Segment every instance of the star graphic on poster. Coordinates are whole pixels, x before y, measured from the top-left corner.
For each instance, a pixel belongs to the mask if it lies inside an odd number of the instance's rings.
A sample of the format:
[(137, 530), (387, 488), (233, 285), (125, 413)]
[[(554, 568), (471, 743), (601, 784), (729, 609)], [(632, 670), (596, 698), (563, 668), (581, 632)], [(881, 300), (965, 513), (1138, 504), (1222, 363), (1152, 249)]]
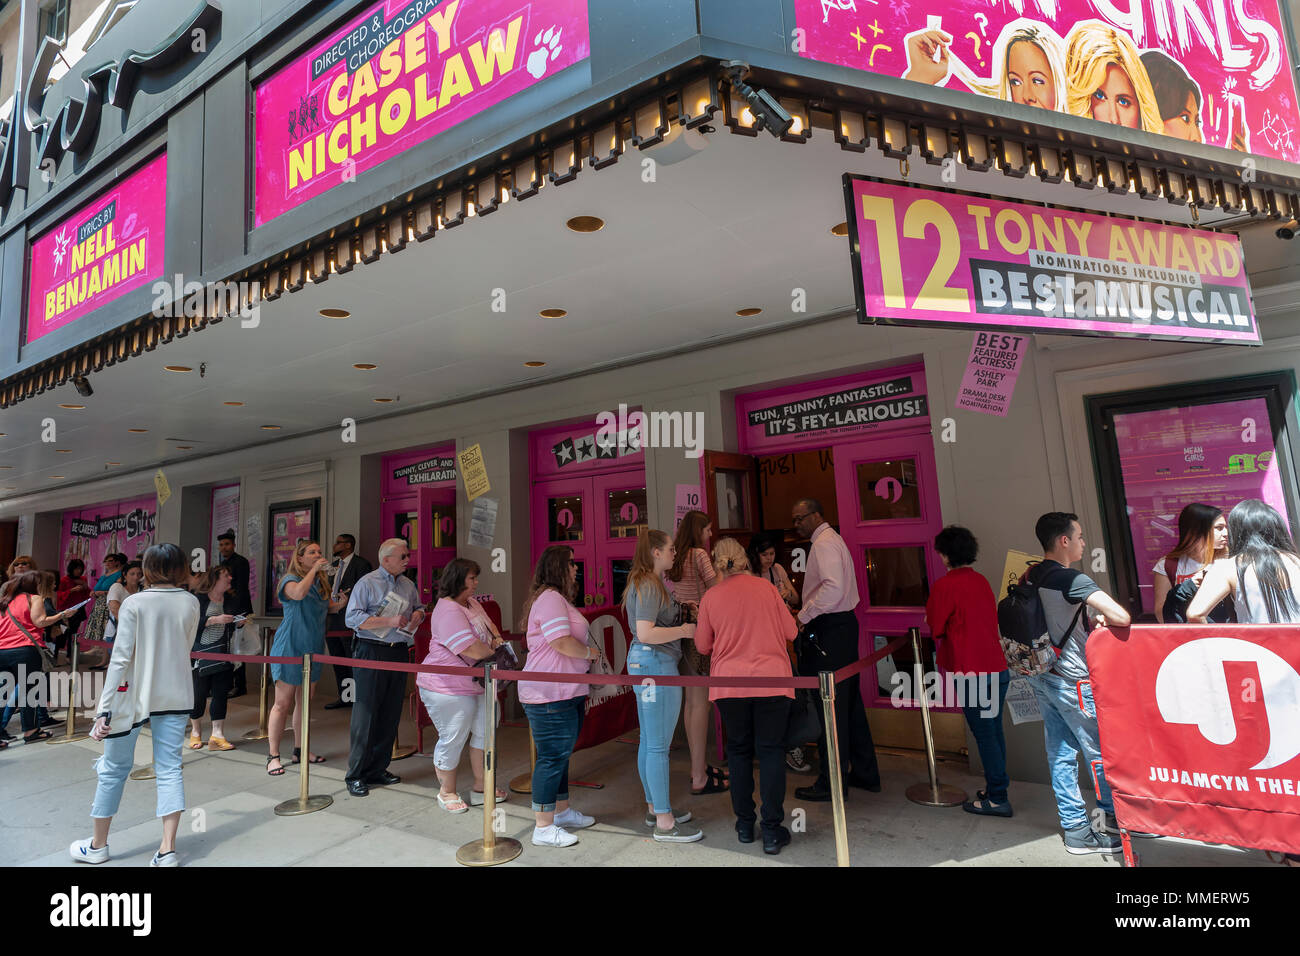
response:
[(66, 226), (56, 237), (56, 243), (54, 251), (54, 260), (56, 269), (60, 268), (66, 254), (70, 241), (71, 237), (66, 233)]
[(616, 458), (617, 448), (616, 442), (607, 436), (598, 443), (598, 457), (603, 458)]
[(589, 435), (577, 440), (574, 444), (576, 452), (576, 462), (582, 462), (587, 461), (596, 457), (595, 439), (593, 435)]
[(553, 447), (553, 453), (556, 459), (558, 465), (562, 466), (569, 463), (573, 460), (574, 447), (572, 442), (568, 439)]
[(909, 14), (910, 6), (908, 0), (891, 0), (891, 10), (894, 15), (900, 17), (905, 17)]

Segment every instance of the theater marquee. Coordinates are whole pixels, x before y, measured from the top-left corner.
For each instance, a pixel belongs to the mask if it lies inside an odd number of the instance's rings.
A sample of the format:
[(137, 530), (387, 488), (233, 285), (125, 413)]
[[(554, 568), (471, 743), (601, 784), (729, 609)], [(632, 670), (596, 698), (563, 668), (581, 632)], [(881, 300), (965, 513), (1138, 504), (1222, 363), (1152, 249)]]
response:
[(1120, 336), (1226, 344), (1259, 345), (1260, 339), (1238, 237), (1209, 231), (876, 182), (849, 175), (844, 176), (859, 322), (939, 327), (980, 327), (1065, 334)]

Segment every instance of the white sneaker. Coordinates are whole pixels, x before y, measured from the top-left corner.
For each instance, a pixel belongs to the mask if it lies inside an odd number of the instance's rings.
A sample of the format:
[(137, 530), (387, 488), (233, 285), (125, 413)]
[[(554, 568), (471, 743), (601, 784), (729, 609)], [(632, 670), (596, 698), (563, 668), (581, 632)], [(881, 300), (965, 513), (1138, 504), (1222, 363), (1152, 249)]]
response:
[(556, 826), (568, 829), (582, 829), (592, 826), (596, 821), (594, 817), (586, 815), (570, 807), (564, 811), (555, 814), (554, 822)]
[(175, 867), (179, 866), (177, 853), (173, 851), (163, 854), (158, 851), (156, 851), (150, 863), (150, 867)]
[(92, 838), (73, 842), (69, 848), (71, 858), (75, 861), (93, 864), (98, 864), (106, 862), (110, 859), (108, 844), (95, 850), (91, 848)]
[(535, 827), (532, 839), (533, 845), (538, 846), (569, 847), (578, 843), (578, 838), (561, 827), (553, 824), (547, 827)]

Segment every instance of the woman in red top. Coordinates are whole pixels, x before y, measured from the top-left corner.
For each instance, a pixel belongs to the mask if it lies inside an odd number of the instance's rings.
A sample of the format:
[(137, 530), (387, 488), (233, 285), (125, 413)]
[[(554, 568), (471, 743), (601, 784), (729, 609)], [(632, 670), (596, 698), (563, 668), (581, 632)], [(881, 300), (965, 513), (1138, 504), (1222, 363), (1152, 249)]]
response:
[(36, 674), (41, 681), (42, 659), (34, 641), (44, 641), (43, 629), (66, 620), (66, 612), (47, 616), (40, 591), (41, 573), (28, 570), (9, 580), (0, 591), (0, 674), (8, 674), (16, 691), (22, 729), (25, 743), (48, 738), (53, 735), (39, 727), (36, 705), (28, 706), (28, 698), (32, 691), (29, 675)]
[[(714, 676), (792, 677), (787, 647), (799, 630), (775, 586), (751, 573), (747, 555), (736, 540), (725, 537), (713, 550), (713, 563), (720, 581), (702, 597), (694, 640), (701, 654), (711, 654), (711, 671)], [(725, 723), (733, 809), (737, 818), (736, 828), (741, 844), (754, 840), (753, 760), (756, 753), (760, 764), (760, 789), (764, 853), (777, 854), (790, 840), (789, 831), (782, 825), (785, 788), (785, 737), (793, 689), (777, 687), (709, 687), (709, 697), (717, 705)]]
[(977, 793), (975, 799), (963, 804), (963, 809), (970, 813), (1010, 817), (1013, 813), (1007, 797), (1006, 746), (1003, 727), (1003, 707), (1010, 679), (999, 639), (996, 602), (988, 581), (971, 567), (978, 554), (978, 542), (968, 529), (949, 525), (936, 536), (934, 546), (950, 572), (936, 581), (926, 607), (926, 621), (937, 645), (936, 662), (943, 671), (956, 675), (956, 686), (964, 690), (963, 711), (978, 746), (988, 789)]

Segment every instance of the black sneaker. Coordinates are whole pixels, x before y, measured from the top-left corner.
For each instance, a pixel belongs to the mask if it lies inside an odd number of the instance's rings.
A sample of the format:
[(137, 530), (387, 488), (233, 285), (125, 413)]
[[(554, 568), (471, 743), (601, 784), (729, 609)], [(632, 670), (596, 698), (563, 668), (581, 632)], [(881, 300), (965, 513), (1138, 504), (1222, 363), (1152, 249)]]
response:
[(785, 827), (781, 827), (774, 833), (764, 832), (763, 837), (763, 850), (765, 854), (776, 855), (780, 853), (781, 848), (787, 845), (791, 842), (791, 835), (789, 830)]
[(1083, 855), (1095, 853), (1102, 853), (1114, 855), (1121, 852), (1122, 846), (1118, 838), (1105, 834), (1099, 834), (1087, 825), (1075, 829), (1063, 831), (1063, 835), (1066, 851), (1074, 855)]
[[(1120, 832), (1120, 826), (1114, 814), (1105, 814), (1105, 823), (1107, 831), (1111, 834), (1118, 836)], [(1159, 838), (1161, 835), (1145, 832), (1130, 830), (1128, 831), (1131, 838), (1146, 839), (1150, 839)]]

